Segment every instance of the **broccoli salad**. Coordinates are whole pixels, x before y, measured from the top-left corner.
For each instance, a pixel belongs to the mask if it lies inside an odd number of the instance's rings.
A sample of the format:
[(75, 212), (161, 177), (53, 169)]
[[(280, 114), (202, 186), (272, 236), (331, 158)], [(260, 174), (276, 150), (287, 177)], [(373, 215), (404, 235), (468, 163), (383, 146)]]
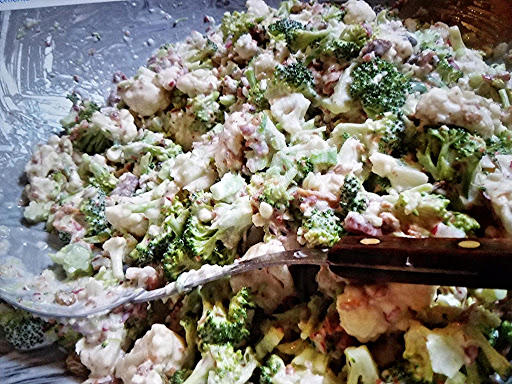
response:
[[(176, 281), (182, 273), (300, 247), (328, 248), (349, 235), (420, 237), (512, 237), (512, 51), (505, 43), (486, 53), (466, 47), (459, 28), (439, 23), (425, 25), (414, 19), (400, 20), (394, 10), (374, 11), (365, 1), (350, 0), (340, 5), (290, 0), (273, 9), (261, 0), (247, 0), (247, 11), (228, 13), (204, 34), (193, 31), (185, 41), (162, 46), (134, 76), (116, 75), (116, 90), (102, 106), (71, 93), (72, 110), (61, 122), (64, 131), (35, 148), (25, 170), (27, 177), (25, 218), (31, 222), (45, 222), (48, 231), (58, 235), (63, 247), (51, 257), (58, 267), (45, 271), (33, 284), (62, 305), (96, 302), (113, 290), (140, 287), (151, 290)], [(55, 343), (68, 350), (67, 368), (87, 383), (164, 384), (269, 384), (484, 383), (510, 377), (512, 368), (507, 358), (512, 345), (512, 303), (506, 291), (387, 283), (370, 285), (344, 279), (323, 267), (307, 279), (297, 277), (293, 267), (281, 266), (249, 272), (202, 286), (190, 292), (148, 303), (124, 305), (108, 314), (86, 319), (46, 321), (0, 303), (0, 324), (7, 340), (21, 351)], [(52, 287), (63, 278), (75, 285), (75, 290), (54, 292)]]

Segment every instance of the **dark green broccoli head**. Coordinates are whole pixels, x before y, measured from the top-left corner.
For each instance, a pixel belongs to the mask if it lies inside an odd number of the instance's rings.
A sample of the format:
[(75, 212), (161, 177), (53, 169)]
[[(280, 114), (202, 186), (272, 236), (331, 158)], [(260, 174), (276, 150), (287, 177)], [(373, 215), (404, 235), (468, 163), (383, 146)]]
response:
[(367, 199), (360, 195), (362, 187), (361, 181), (353, 175), (348, 175), (345, 179), (341, 190), (340, 199), (340, 207), (342, 211), (342, 214), (346, 216), (351, 211), (357, 212), (361, 212), (365, 210), (367, 206)]
[(200, 222), (196, 216), (191, 216), (187, 222), (183, 235), (183, 238), (186, 246), (191, 252), (195, 256), (205, 259), (211, 258), (217, 248), (218, 234), (216, 229), (212, 229), (209, 225)]
[(171, 228), (167, 227), (162, 233), (153, 238), (149, 237), (145, 237), (135, 248), (129, 255), (136, 265), (143, 266), (159, 262), (162, 260), (165, 254), (175, 238), (175, 234)]
[(340, 219), (336, 214), (334, 210), (330, 209), (322, 211), (315, 209), (309, 217), (303, 217), (302, 224), (298, 232), (298, 235), (303, 237), (310, 245), (317, 246), (331, 247), (339, 241), (343, 233), (343, 227)]
[(105, 216), (106, 194), (101, 190), (97, 190), (94, 196), (86, 200), (84, 200), (80, 206), (80, 210), (84, 216), (84, 218), (87, 224), (86, 236), (96, 236), (104, 232), (109, 228), (109, 224)]
[(322, 53), (327, 55), (331, 55), (335, 57), (340, 61), (346, 61), (358, 57), (361, 47), (353, 42), (341, 40), (332, 40), (327, 43)]
[(249, 309), (255, 306), (252, 300), (252, 295), (249, 289), (243, 287), (231, 300), (227, 311), (221, 302), (217, 302), (213, 306), (209, 303), (205, 301), (203, 305), (203, 315), (200, 321), (197, 329), (200, 342), (200, 346), (211, 345), (220, 345), (229, 344), (234, 346), (238, 346), (246, 340), (250, 336), (249, 323)]
[(291, 64), (285, 65), (277, 65), (274, 73), (277, 79), (281, 80), (285, 82), (289, 85), (293, 87), (299, 88), (303, 86), (314, 87), (314, 78), (312, 74), (302, 62), (296, 62)]
[(269, 26), (268, 31), (272, 36), (283, 36), (287, 43), (289, 49), (294, 52), (299, 51), (304, 51), (315, 43), (320, 41), (329, 35), (329, 30), (322, 30), (318, 31), (310, 30), (306, 30), (304, 26), (299, 22), (288, 19), (282, 19)]
[(497, 155), (508, 155), (512, 154), (512, 132), (505, 130), (499, 134), (491, 137), (486, 142), (486, 149), (485, 153), (493, 159), (495, 159)]
[(384, 153), (391, 154), (394, 152), (399, 151), (403, 148), (403, 142), (405, 135), (405, 126), (404, 122), (400, 119), (395, 117), (391, 118), (386, 118), (383, 123), (379, 128), (376, 133), (380, 134), (379, 145), (379, 151)]
[(103, 153), (108, 148), (112, 146), (113, 142), (107, 138), (103, 131), (97, 125), (88, 123), (90, 124), (82, 124), (74, 126), (74, 128), (70, 130), (69, 134), (74, 148), (83, 153), (92, 154)]
[(452, 128), (443, 127), (439, 128), (431, 128), (426, 130), (423, 135), (418, 136), (419, 143), (416, 155), (420, 163), (432, 176), (437, 181), (450, 181), (463, 185), (463, 194), (467, 193), (474, 172), (485, 150), (485, 143), (482, 139), (461, 128)]
[(77, 93), (73, 93), (65, 97), (69, 100), (73, 102), (73, 106), (69, 115), (61, 120), (61, 125), (65, 128), (69, 129), (85, 120), (90, 122), (92, 115), (96, 112), (100, 110), (100, 108), (95, 102), (88, 100), (82, 100)]
[(371, 61), (362, 63), (352, 72), (353, 81), (350, 87), (351, 96), (361, 101), (365, 110), (369, 115), (374, 116), (379, 115), (385, 112), (391, 112), (398, 113), (406, 101), (407, 95), (410, 90), (410, 84), (408, 78), (398, 71), (397, 67), (392, 63), (379, 58), (376, 58)]
[(310, 98), (317, 96), (314, 87), (315, 83), (314, 78), (310, 70), (301, 62), (297, 62), (286, 65), (277, 64), (274, 73), (277, 83), (282, 82), (296, 92), (299, 92)]
[(187, 248), (182, 238), (177, 237), (171, 242), (170, 242), (162, 258), (164, 274), (169, 281), (175, 281), (181, 273), (191, 270), (194, 270), (200, 268), (202, 264), (198, 258), (191, 254), (191, 253)]
[(294, 20), (286, 19), (282, 19), (272, 24), (268, 28), (268, 32), (273, 36), (283, 35), (285, 38), (288, 44), (292, 43), (295, 37), (295, 32), (298, 30), (305, 30), (305, 26), (299, 22)]
[(15, 349), (22, 350), (29, 350), (37, 348), (47, 344), (46, 331), (50, 328), (48, 323), (39, 318), (32, 317), (28, 314), (23, 314), (25, 315), (14, 316), (3, 325), (3, 329), (5, 334), (5, 338)]

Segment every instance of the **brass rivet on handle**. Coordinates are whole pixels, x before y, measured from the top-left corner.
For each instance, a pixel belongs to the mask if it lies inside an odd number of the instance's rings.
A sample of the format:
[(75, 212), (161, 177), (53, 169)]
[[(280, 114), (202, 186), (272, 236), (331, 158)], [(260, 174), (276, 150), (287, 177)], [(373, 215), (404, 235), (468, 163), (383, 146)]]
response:
[(480, 247), (481, 244), (477, 241), (471, 240), (463, 240), (465, 241), (460, 241), (458, 244), (459, 247), (467, 249), (475, 249), (479, 247)]
[(379, 239), (373, 238), (365, 238), (361, 240), (360, 239), (360, 243), (364, 245), (376, 245), (380, 243), (381, 241)]

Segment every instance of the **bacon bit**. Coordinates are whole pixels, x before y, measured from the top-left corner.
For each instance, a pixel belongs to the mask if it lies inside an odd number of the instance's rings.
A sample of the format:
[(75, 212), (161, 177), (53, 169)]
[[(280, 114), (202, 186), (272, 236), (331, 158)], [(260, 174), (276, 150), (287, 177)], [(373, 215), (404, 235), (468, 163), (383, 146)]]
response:
[(338, 199), (334, 194), (330, 193), (325, 193), (318, 191), (311, 190), (307, 190), (302, 188), (298, 188), (297, 190), (297, 194), (304, 197), (313, 197), (313, 196), (321, 200), (322, 200), (326, 201), (330, 203), (337, 203)]

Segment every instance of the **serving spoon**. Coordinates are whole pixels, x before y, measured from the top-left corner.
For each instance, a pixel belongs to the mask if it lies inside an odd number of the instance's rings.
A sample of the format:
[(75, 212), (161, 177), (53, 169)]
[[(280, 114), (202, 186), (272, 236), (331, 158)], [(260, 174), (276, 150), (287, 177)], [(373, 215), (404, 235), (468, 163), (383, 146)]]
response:
[(200, 270), (183, 273), (177, 280), (161, 288), (149, 291), (139, 288), (125, 287), (100, 304), (78, 301), (68, 306), (51, 302), (39, 301), (32, 296), (37, 292), (25, 291), (25, 297), (13, 296), (0, 290), (0, 296), (10, 304), (46, 318), (77, 318), (103, 314), (124, 304), (147, 302), (180, 294), (213, 281), (240, 274), (253, 270), (281, 265), (313, 265), (329, 267), (332, 272), (355, 283), (371, 284), (389, 282), (416, 284), (512, 289), (512, 280), (510, 276), (512, 269), (512, 240), (499, 238), (493, 239), (457, 239), (435, 238), (416, 239), (397, 237), (374, 237), (346, 236), (340, 242), (330, 249), (312, 249), (306, 248), (286, 251), (264, 255), (245, 260), (241, 259), (230, 265), (224, 266), (203, 266)]

